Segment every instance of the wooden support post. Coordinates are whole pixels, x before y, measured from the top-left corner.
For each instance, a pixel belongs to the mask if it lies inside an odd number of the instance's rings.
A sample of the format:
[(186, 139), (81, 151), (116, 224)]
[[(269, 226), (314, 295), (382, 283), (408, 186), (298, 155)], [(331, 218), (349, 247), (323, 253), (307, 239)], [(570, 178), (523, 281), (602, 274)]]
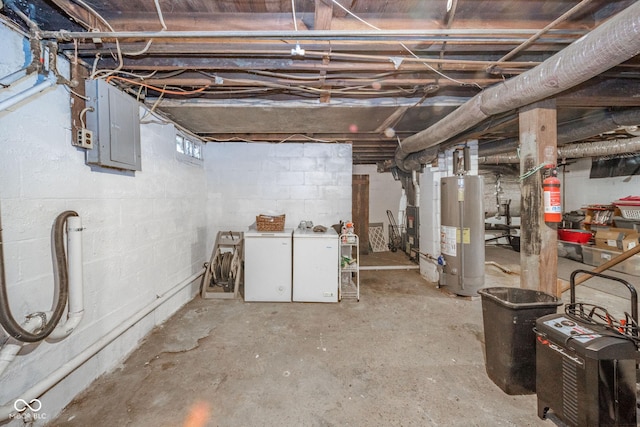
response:
[[(520, 256), (522, 288), (539, 290), (554, 296), (559, 296), (557, 278), (557, 227), (544, 222), (544, 205), (542, 185), (544, 171), (540, 170), (523, 179), (520, 186), (521, 190), (521, 245)], [(535, 169), (545, 162), (555, 164), (557, 159), (557, 120), (555, 100), (545, 100), (530, 105), (521, 109), (519, 115), (520, 149), (520, 170), (522, 175)]]

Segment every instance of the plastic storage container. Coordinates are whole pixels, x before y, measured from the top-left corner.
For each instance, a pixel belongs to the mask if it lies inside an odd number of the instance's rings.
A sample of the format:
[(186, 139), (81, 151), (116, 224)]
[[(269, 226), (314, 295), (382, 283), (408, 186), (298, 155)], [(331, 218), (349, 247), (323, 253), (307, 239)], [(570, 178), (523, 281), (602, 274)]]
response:
[(511, 395), (530, 394), (535, 393), (536, 374), (535, 337), (534, 330), (536, 319), (542, 316), (556, 313), (558, 306), (563, 303), (555, 297), (539, 291), (527, 289), (506, 287), (481, 288), (478, 292), (481, 296), (482, 304), (485, 345), (486, 370), (490, 379), (506, 393)]

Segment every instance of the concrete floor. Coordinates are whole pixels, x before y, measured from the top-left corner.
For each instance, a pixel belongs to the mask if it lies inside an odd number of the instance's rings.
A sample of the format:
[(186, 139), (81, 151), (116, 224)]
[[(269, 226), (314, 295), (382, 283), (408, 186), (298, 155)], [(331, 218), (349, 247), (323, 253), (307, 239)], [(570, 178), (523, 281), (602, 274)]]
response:
[[(481, 299), (453, 297), (423, 280), (416, 269), (384, 271), (367, 270), (361, 273), (361, 301), (345, 300), (337, 304), (303, 303), (246, 303), (241, 300), (203, 300), (197, 297), (153, 333), (117, 370), (98, 379), (50, 424), (57, 426), (179, 426), (195, 420), (191, 426), (554, 426), (554, 421), (538, 419), (536, 395), (509, 396), (487, 377), (485, 369)], [(488, 247), (487, 258), (515, 271), (519, 271), (519, 254), (510, 249)], [(493, 266), (486, 266), (486, 286), (519, 286), (518, 276), (506, 274)], [(363, 257), (362, 264), (410, 264), (404, 254), (391, 252)], [(567, 278), (569, 272), (584, 265), (560, 258), (559, 276)], [(619, 305), (627, 303), (625, 299), (607, 293), (605, 297)], [(638, 285), (640, 278), (629, 276)], [(585, 293), (593, 293), (585, 286)]]

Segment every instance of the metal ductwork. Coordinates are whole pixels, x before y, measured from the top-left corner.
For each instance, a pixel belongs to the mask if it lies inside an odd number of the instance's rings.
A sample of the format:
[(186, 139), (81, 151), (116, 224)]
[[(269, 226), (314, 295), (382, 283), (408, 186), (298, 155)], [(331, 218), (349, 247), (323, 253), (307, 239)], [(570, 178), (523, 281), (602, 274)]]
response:
[[(592, 137), (624, 127), (640, 125), (640, 109), (632, 109), (616, 111), (597, 112), (589, 115), (577, 121), (560, 124), (557, 130), (557, 144), (561, 145), (581, 140)], [(490, 156), (513, 151), (518, 142), (518, 138), (510, 138), (481, 145), (478, 152), (482, 156)]]
[(640, 53), (640, 2), (636, 2), (620, 13), (539, 65), (526, 72), (487, 89), (472, 98), (449, 115), (428, 128), (403, 140), (396, 151), (395, 157), (396, 165), (406, 171), (418, 161), (413, 158), (406, 160), (412, 154), (438, 145), (493, 115), (513, 110), (553, 96), (588, 80)]
[[(566, 145), (557, 149), (557, 157), (571, 159), (589, 157), (598, 157), (631, 153), (640, 152), (640, 137), (635, 138), (621, 139), (606, 141), (601, 141), (590, 143), (585, 143)], [(483, 156), (478, 159), (478, 164), (515, 164), (520, 163), (520, 159), (516, 152), (515, 153), (500, 154), (489, 156)]]

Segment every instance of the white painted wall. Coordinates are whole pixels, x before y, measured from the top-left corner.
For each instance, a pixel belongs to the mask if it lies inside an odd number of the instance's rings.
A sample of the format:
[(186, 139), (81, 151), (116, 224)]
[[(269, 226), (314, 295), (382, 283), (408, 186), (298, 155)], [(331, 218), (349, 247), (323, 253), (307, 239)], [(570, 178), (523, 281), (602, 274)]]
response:
[(285, 228), (296, 228), (301, 220), (311, 220), (316, 225), (330, 226), (351, 218), (352, 147), (348, 144), (328, 144), (314, 143), (294, 144), (207, 143), (204, 149), (208, 203), (207, 208), (210, 233), (211, 249), (218, 231), (244, 231), (254, 222), (257, 214), (286, 214)]
[[(565, 212), (576, 210), (591, 204), (609, 204), (620, 198), (630, 196), (636, 196), (640, 195), (640, 175), (623, 177), (589, 179), (592, 158), (580, 159), (566, 168), (566, 173), (562, 185), (565, 186), (564, 197), (563, 203)], [(562, 172), (559, 170), (559, 176), (562, 180)]]
[[(295, 228), (302, 219), (328, 226), (351, 217), (352, 151), (348, 144), (270, 144), (214, 143), (205, 145), (203, 166), (182, 161), (175, 152), (175, 130), (172, 124), (146, 124), (141, 126), (142, 170), (134, 175), (112, 171), (95, 172), (85, 164), (83, 151), (71, 145), (69, 92), (59, 85), (0, 114), (0, 202), (4, 242), (6, 274), (13, 312), (20, 319), (30, 312), (50, 310), (53, 288), (50, 248), (51, 225), (59, 212), (69, 209), (76, 210), (84, 220), (83, 246), (86, 314), (78, 329), (64, 341), (53, 344), (45, 342), (27, 347), (0, 378), (0, 405), (13, 403), (25, 391), (181, 281), (198, 271), (209, 256), (217, 230), (245, 230), (259, 213), (283, 212), (287, 215), (287, 227)], [(166, 319), (197, 292), (200, 281), (197, 280), (41, 397), (44, 412), (50, 420), (76, 395), (100, 375), (116, 367), (152, 328)], [(0, 25), (0, 76), (7, 75), (27, 65), (22, 37)], [(0, 100), (33, 85), (35, 78), (30, 78), (1, 93)], [(14, 419), (10, 425), (21, 425), (21, 421)], [(0, 344), (6, 340), (0, 331)]]
[[(168, 290), (201, 269), (207, 255), (206, 181), (204, 167), (178, 161), (175, 149), (175, 131), (173, 125), (146, 124), (141, 126), (142, 170), (133, 176), (115, 172), (93, 172), (85, 163), (83, 151), (71, 145), (69, 92), (63, 87), (57, 86), (0, 114), (0, 204), (4, 243), (6, 276), (13, 315), (22, 320), (27, 313), (50, 310), (54, 283), (50, 250), (51, 228), (55, 217), (64, 210), (76, 210), (84, 221), (83, 242), (85, 297), (85, 315), (79, 327), (71, 336), (59, 343), (44, 342), (26, 347), (0, 378), (0, 405), (12, 404), (21, 394)], [(43, 396), (41, 413), (51, 419), (78, 393), (100, 375), (116, 367), (151, 329), (165, 320), (197, 292), (199, 281), (195, 281)], [(20, 36), (0, 24), (0, 77), (22, 68), (26, 60)], [(17, 90), (33, 85), (33, 78), (16, 85)], [(7, 97), (12, 90), (2, 90), (0, 96)], [(4, 343), (5, 334), (0, 331), (0, 343)], [(22, 421), (14, 420), (10, 425), (22, 425)]]
[(384, 240), (388, 242), (388, 230), (389, 222), (386, 210), (390, 210), (393, 214), (394, 220), (398, 225), (398, 212), (400, 200), (402, 192), (402, 186), (400, 181), (395, 181), (391, 172), (378, 173), (376, 165), (355, 165), (353, 168), (354, 174), (363, 175), (369, 175), (369, 223), (384, 223)]

